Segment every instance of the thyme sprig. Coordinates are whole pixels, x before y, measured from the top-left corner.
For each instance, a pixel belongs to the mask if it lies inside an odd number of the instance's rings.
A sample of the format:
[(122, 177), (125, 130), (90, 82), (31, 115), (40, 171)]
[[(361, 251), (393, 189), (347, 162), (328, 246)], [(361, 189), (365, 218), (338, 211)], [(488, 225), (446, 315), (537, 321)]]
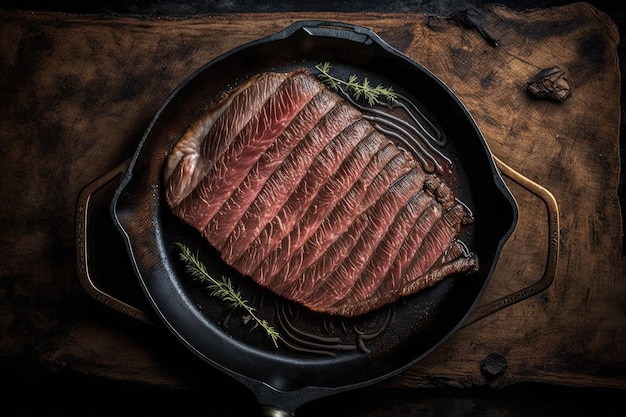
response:
[(240, 308), (245, 310), (247, 314), (243, 315), (243, 320), (244, 324), (252, 322), (255, 328), (259, 326), (263, 328), (271, 339), (275, 346), (278, 347), (279, 334), (267, 321), (260, 318), (255, 314), (256, 309), (248, 304), (248, 301), (243, 298), (240, 291), (235, 290), (229, 278), (223, 276), (221, 280), (217, 280), (209, 274), (204, 264), (199, 260), (198, 256), (193, 254), (187, 246), (181, 243), (176, 243), (180, 251), (180, 259), (184, 262), (186, 271), (190, 274), (192, 278), (205, 283), (212, 296), (218, 297), (227, 303), (233, 308)]
[(325, 62), (316, 65), (316, 69), (319, 71), (318, 78), (333, 90), (337, 91), (342, 90), (344, 86), (348, 94), (351, 94), (356, 101), (363, 97), (369, 105), (373, 106), (380, 103), (380, 98), (384, 97), (389, 103), (393, 103), (397, 99), (397, 94), (393, 91), (392, 87), (386, 87), (380, 84), (374, 87), (370, 82), (367, 77), (364, 77), (362, 82), (359, 82), (357, 75), (353, 74), (349, 76), (347, 81), (336, 77), (330, 74), (331, 66), (329, 62)]

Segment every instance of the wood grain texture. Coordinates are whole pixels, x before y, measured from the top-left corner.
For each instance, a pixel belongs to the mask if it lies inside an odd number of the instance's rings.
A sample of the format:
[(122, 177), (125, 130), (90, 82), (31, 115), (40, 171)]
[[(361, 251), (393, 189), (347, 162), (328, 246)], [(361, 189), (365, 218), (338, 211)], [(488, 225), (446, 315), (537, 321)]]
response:
[[(418, 365), (381, 385), (414, 388), (485, 386), (502, 387), (519, 382), (544, 382), (575, 386), (626, 387), (626, 293), (624, 259), (621, 249), (622, 228), (617, 191), (619, 176), (619, 105), (620, 83), (616, 49), (620, 39), (611, 19), (584, 2), (568, 6), (518, 13), (495, 5), (479, 16), (480, 24), (500, 46), (494, 48), (480, 33), (449, 18), (416, 14), (254, 14), (209, 16), (184, 19), (145, 19), (126, 17), (2, 12), (0, 19), (0, 132), (3, 198), (0, 202), (0, 336), (0, 355), (4, 358), (24, 357), (49, 366), (119, 380), (179, 388), (200, 385), (208, 378), (222, 378), (219, 373), (202, 366), (162, 329), (149, 327), (97, 304), (78, 285), (74, 253), (74, 226), (76, 197), (84, 186), (131, 156), (150, 120), (171, 91), (197, 68), (218, 55), (247, 42), (278, 32), (298, 19), (336, 20), (365, 26), (436, 74), (457, 93), (478, 123), (496, 157), (552, 192), (560, 206), (561, 246), (557, 276), (548, 290), (465, 327)], [(547, 220), (541, 200), (507, 179), (520, 207), (519, 226), (506, 246), (484, 300), (504, 296), (538, 279), (543, 272), (548, 245)], [(557, 65), (568, 74), (573, 95), (563, 103), (535, 100), (525, 93), (526, 82), (541, 69)], [(123, 266), (126, 261), (113, 247), (114, 260)], [(483, 372), (504, 362), (501, 372)]]

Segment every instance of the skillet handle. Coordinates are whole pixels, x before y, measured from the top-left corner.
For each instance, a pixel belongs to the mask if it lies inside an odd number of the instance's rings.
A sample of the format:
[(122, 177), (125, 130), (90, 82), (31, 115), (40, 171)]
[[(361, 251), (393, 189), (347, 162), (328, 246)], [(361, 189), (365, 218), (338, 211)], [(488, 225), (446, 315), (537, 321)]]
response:
[(494, 155), (494, 160), (501, 173), (541, 199), (544, 203), (547, 211), (549, 235), (548, 250), (548, 256), (543, 275), (540, 279), (531, 285), (506, 296), (497, 299), (478, 306), (466, 321), (464, 327), (489, 315), (546, 290), (552, 283), (556, 274), (558, 260), (560, 248), (560, 236), (559, 211), (556, 199), (548, 190), (524, 176), (498, 159)]
[(281, 410), (277, 408), (269, 406), (261, 406), (260, 411), (260, 413), (261, 417), (294, 417), (294, 412), (290, 412)]
[(114, 309), (136, 319), (154, 325), (154, 321), (148, 313), (117, 298), (109, 294), (105, 290), (98, 286), (91, 272), (89, 263), (90, 259), (88, 247), (91, 224), (89, 220), (91, 213), (94, 209), (91, 203), (95, 194), (106, 186), (111, 184), (115, 181), (119, 182), (121, 177), (126, 171), (131, 159), (127, 160), (87, 185), (83, 188), (78, 197), (76, 208), (76, 257), (78, 277), (81, 285), (88, 295), (109, 307)]

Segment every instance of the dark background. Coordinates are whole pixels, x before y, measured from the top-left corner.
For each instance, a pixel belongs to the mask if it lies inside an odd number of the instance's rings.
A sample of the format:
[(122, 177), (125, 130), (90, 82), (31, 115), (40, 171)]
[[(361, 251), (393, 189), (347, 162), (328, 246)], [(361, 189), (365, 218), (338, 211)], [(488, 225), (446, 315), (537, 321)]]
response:
[[(256, 400), (251, 396), (231, 398), (215, 405), (213, 396), (191, 390), (164, 390), (133, 383), (113, 382), (51, 369), (41, 369), (35, 364), (13, 363), (0, 364), (2, 387), (0, 397), (2, 410), (8, 410), (7, 416), (63, 415), (104, 416), (172, 415), (176, 416), (209, 415), (257, 416)], [(425, 416), (539, 417), (544, 416), (623, 416), (626, 409), (626, 391), (580, 389), (530, 384), (495, 390), (476, 388), (429, 390), (382, 390), (372, 387), (324, 399), (305, 406), (297, 412), (298, 417), (317, 416), (383, 416), (392, 411), (394, 415)], [(483, 1), (444, 0), (440, 1), (418, 0), (377, 0), (308, 2), (292, 0), (247, 0), (241, 1), (191, 0), (113, 0), (70, 1), (5, 0), (0, 3), (0, 9), (44, 11), (115, 15), (136, 15), (150, 17), (180, 17), (221, 13), (309, 11), (366, 12), (411, 12), (449, 15), (456, 11), (482, 7), (487, 4), (497, 3), (517, 11), (569, 4), (573, 1), (521, 0)], [(622, 38), (625, 32), (626, 5), (619, 0), (587, 1), (614, 19)], [(622, 93), (620, 136), (621, 161), (626, 160), (623, 108), (624, 93)], [(619, 191), (623, 217), (626, 217), (624, 194), (626, 170), (622, 169)], [(623, 92), (625, 51), (623, 39), (618, 46)], [(240, 391), (233, 383), (234, 392), (241, 396)]]
[[(48, 0), (5, 0), (1, 3), (6, 8), (30, 10), (45, 10), (84, 13), (127, 14), (135, 14), (149, 16), (182, 16), (218, 13), (308, 11), (327, 11), (350, 12), (368, 11), (379, 12), (408, 12), (431, 13), (446, 15), (457, 10), (483, 6), (489, 4), (502, 4), (514, 10), (522, 11), (528, 9), (549, 7), (575, 3), (570, 0), (505, 0), (497, 1), (475, 0), (385, 0), (334, 1), (262, 0), (186, 0), (95, 0), (80, 2), (73, 0), (52, 1)], [(618, 0), (589, 0), (590, 4), (612, 16), (623, 15), (626, 6)]]

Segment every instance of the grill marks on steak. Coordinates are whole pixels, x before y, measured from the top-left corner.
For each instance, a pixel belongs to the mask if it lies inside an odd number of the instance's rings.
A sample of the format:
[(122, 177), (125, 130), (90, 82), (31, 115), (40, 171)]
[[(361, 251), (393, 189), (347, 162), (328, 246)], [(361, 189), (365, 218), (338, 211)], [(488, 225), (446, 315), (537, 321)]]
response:
[[(346, 166), (353, 169), (359, 168), (352, 163), (356, 156), (363, 152), (353, 152), (360, 144), (362, 137), (370, 135), (373, 131), (372, 126), (360, 118), (345, 128), (319, 152), (316, 158), (276, 215), (267, 225), (264, 230), (250, 246), (246, 252), (252, 256), (242, 256), (233, 264), (248, 274), (253, 274), (261, 260), (258, 255), (268, 254), (266, 249), (273, 248), (293, 230), (295, 225), (297, 231), (312, 229), (301, 222), (302, 218), (306, 222), (321, 217), (317, 214), (326, 202), (338, 201), (336, 198), (327, 198), (328, 191), (334, 191), (336, 186), (328, 187), (329, 182), (333, 180), (333, 173), (340, 174), (345, 172)], [(292, 240), (287, 246), (294, 249), (298, 246)], [(255, 257), (250, 250), (262, 252)], [(353, 114), (348, 121), (359, 114)], [(254, 259), (260, 260), (255, 263)]]
[(354, 286), (357, 280), (363, 277), (361, 273), (380, 242), (388, 231), (389, 226), (410, 197), (421, 190), (425, 175), (423, 170), (416, 167), (393, 184), (360, 218), (365, 225), (364, 230), (358, 234), (347, 232), (356, 240), (352, 249), (325, 279), (321, 285), (314, 291), (302, 297), (306, 304), (316, 308), (331, 306), (346, 296)]
[[(229, 95), (208, 112), (198, 119), (188, 128), (172, 150), (166, 162), (164, 173), (167, 187), (166, 192), (167, 200), (171, 207), (175, 207), (197, 187), (200, 180), (205, 177), (213, 165), (229, 147), (235, 137), (254, 115), (258, 113), (261, 107), (286, 78), (286, 74), (272, 73), (257, 76), (249, 85), (243, 85)], [(247, 94), (237, 94), (245, 89)]]
[(214, 244), (218, 249), (222, 249), (225, 242), (229, 238), (248, 209), (259, 195), (269, 179), (301, 141), (301, 140), (336, 103), (339, 98), (326, 90), (322, 90), (312, 98), (287, 127), (266, 152), (262, 154), (244, 180), (212, 219), (204, 230), (204, 234), (213, 236)]
[(345, 296), (346, 302), (355, 302), (365, 299), (376, 291), (384, 280), (394, 260), (398, 254), (402, 245), (413, 225), (428, 206), (432, 200), (423, 190), (415, 193), (399, 211), (395, 216), (389, 227), (388, 231), (381, 239), (378, 245), (368, 259), (367, 264), (361, 273), (361, 275), (350, 290), (349, 294)]
[[(281, 292), (304, 272), (311, 265), (324, 255), (333, 256), (334, 252), (327, 251), (342, 234), (344, 239), (349, 239), (351, 234), (345, 235), (351, 225), (359, 215), (382, 195), (393, 181), (403, 172), (401, 168), (397, 169), (400, 163), (409, 163), (404, 153), (399, 155), (387, 164), (371, 179), (371, 183), (364, 182), (369, 179), (367, 175), (361, 177), (364, 181), (357, 181), (344, 198), (338, 201), (326, 217), (321, 218), (313, 224), (306, 222), (303, 227), (297, 227), (284, 243), (283, 249), (279, 248), (276, 252), (276, 257), (270, 256), (267, 260), (267, 265), (273, 280), (268, 280), (271, 286), (276, 288)], [(303, 284), (308, 290), (317, 284), (316, 275), (310, 274)], [(368, 225), (361, 219), (360, 224), (363, 228)], [(261, 271), (267, 269), (263, 267)]]
[[(307, 200), (315, 195), (325, 180), (337, 166), (343, 157), (349, 153), (351, 136), (342, 133), (353, 129), (352, 124), (358, 120), (359, 112), (344, 102), (340, 102), (329, 112), (322, 117), (319, 122), (287, 157), (268, 180), (263, 189), (246, 212), (229, 238), (228, 249), (221, 252), (226, 263), (233, 263), (280, 210), (294, 211), (301, 207), (307, 208)], [(334, 138), (330, 142), (327, 138)]]
[[(215, 149), (207, 145), (203, 147), (208, 150), (213, 150), (217, 157), (209, 168), (207, 173), (196, 186), (175, 208), (175, 214), (184, 213), (184, 220), (201, 232), (233, 191), (244, 179), (257, 160), (284, 130), (287, 125), (322, 87), (303, 74), (295, 74), (290, 77), (286, 77), (267, 99), (260, 108), (234, 137), (225, 149)], [(205, 158), (213, 158), (213, 155), (205, 154)]]
[(302, 304), (315, 311), (347, 316), (362, 314), (434, 284), (449, 275), (477, 269), (477, 259), (457, 238), (463, 225), (471, 220), (465, 207), (457, 202), (448, 184), (435, 174), (427, 174), (417, 158), (365, 120), (359, 110), (328, 90), (305, 70), (297, 70), (290, 73), (268, 73), (254, 77), (233, 91), (190, 126), (170, 153), (164, 171), (166, 199), (173, 212), (200, 232), (220, 253), (225, 262), (277, 294)]

